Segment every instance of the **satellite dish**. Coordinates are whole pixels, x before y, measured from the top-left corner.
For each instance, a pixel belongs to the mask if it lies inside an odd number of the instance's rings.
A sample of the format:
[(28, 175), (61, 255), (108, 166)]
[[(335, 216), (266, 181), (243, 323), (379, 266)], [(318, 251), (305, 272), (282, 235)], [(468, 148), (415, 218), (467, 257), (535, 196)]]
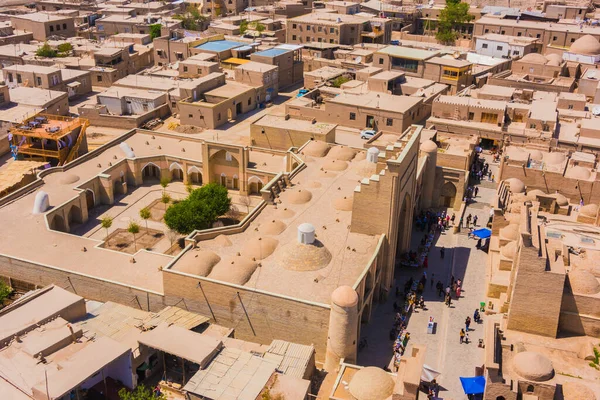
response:
[(592, 114), (595, 116), (599, 116), (600, 114), (600, 106), (594, 106), (592, 110)]
[(587, 77), (587, 78), (594, 79), (595, 79), (596, 75), (596, 71), (594, 70), (592, 70), (588, 72)]
[(355, 60), (356, 63), (361, 63), (362, 61), (362, 56), (357, 56)]

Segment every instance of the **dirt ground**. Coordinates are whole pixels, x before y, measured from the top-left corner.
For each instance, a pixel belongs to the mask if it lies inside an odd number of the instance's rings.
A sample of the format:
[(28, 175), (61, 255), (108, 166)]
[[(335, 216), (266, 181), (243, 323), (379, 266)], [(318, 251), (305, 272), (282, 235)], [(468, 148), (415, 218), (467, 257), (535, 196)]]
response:
[(166, 205), (165, 204), (161, 202), (161, 199), (157, 199), (148, 205), (148, 207), (151, 211), (151, 215), (150, 219), (153, 221), (160, 222), (163, 220), (166, 210), (172, 203), (172, 202)]
[(164, 237), (164, 233), (160, 231), (152, 229), (146, 230), (144, 224), (141, 224), (139, 233), (135, 235), (136, 237), (135, 244), (134, 246), (133, 234), (129, 233), (126, 229), (117, 229), (109, 235), (108, 241), (104, 245), (105, 248), (130, 254), (134, 254), (138, 250), (143, 249), (152, 250), (154, 245), (160, 241)]

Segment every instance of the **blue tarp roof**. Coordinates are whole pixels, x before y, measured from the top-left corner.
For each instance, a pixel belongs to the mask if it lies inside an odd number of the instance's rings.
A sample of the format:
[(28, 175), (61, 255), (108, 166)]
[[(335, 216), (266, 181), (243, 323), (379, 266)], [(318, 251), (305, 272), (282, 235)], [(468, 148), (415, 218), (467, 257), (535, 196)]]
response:
[(220, 52), (233, 49), (244, 45), (245, 43), (238, 42), (226, 40), (219, 40), (215, 41), (207, 42), (203, 44), (196, 46), (196, 48), (203, 50), (209, 51)]
[(477, 376), (475, 377), (461, 377), (459, 378), (463, 387), (464, 392), (468, 395), (475, 394), (480, 394), (484, 393), (486, 381), (483, 376)]
[(482, 239), (485, 239), (490, 237), (491, 235), (491, 230), (487, 228), (482, 228), (473, 231), (473, 235), (474, 235)]
[(261, 51), (254, 54), (258, 56), (273, 57), (283, 54), (289, 51), (289, 50), (273, 48), (267, 50)]

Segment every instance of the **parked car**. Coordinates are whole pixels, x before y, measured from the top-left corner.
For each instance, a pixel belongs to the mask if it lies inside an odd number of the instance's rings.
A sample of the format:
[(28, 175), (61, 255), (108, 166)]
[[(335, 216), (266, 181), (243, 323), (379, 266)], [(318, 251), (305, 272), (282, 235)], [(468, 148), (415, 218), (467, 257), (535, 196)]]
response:
[(365, 129), (361, 130), (360, 134), (360, 138), (363, 139), (367, 140), (372, 138), (377, 133), (375, 130), (366, 128), (368, 129)]

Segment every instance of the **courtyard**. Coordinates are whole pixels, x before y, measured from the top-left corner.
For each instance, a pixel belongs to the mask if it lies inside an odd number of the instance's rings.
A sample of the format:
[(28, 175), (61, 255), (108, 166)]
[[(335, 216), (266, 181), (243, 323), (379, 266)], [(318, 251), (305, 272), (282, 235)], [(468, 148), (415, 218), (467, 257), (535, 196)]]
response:
[[(93, 207), (89, 212), (90, 219), (85, 223), (74, 227), (73, 234), (97, 240), (102, 242), (99, 246), (111, 250), (134, 254), (139, 251), (143, 250), (172, 255), (178, 254), (181, 249), (177, 242), (184, 236), (170, 230), (164, 222), (163, 218), (168, 206), (188, 196), (188, 188), (180, 181), (172, 181), (164, 190), (159, 181), (155, 181), (134, 188), (126, 194), (116, 198), (114, 205), (110, 206), (101, 205)], [(215, 224), (219, 226), (237, 223), (246, 216), (248, 211), (258, 204), (261, 199), (257, 196), (247, 196), (251, 204), (246, 206), (246, 196), (240, 196), (238, 191), (229, 191), (234, 212), (230, 213), (234, 219), (228, 215), (220, 218)], [(107, 231), (102, 227), (101, 220), (108, 216), (112, 218), (112, 225), (109, 229), (107, 242)], [(128, 232), (128, 227), (131, 222), (136, 222), (139, 226), (139, 231), (135, 236), (135, 241), (132, 233)], [(147, 207), (150, 211), (150, 218), (145, 220), (140, 217), (140, 211)], [(163, 191), (171, 198), (169, 205), (162, 202)], [(191, 189), (196, 189), (201, 186), (193, 185)]]

